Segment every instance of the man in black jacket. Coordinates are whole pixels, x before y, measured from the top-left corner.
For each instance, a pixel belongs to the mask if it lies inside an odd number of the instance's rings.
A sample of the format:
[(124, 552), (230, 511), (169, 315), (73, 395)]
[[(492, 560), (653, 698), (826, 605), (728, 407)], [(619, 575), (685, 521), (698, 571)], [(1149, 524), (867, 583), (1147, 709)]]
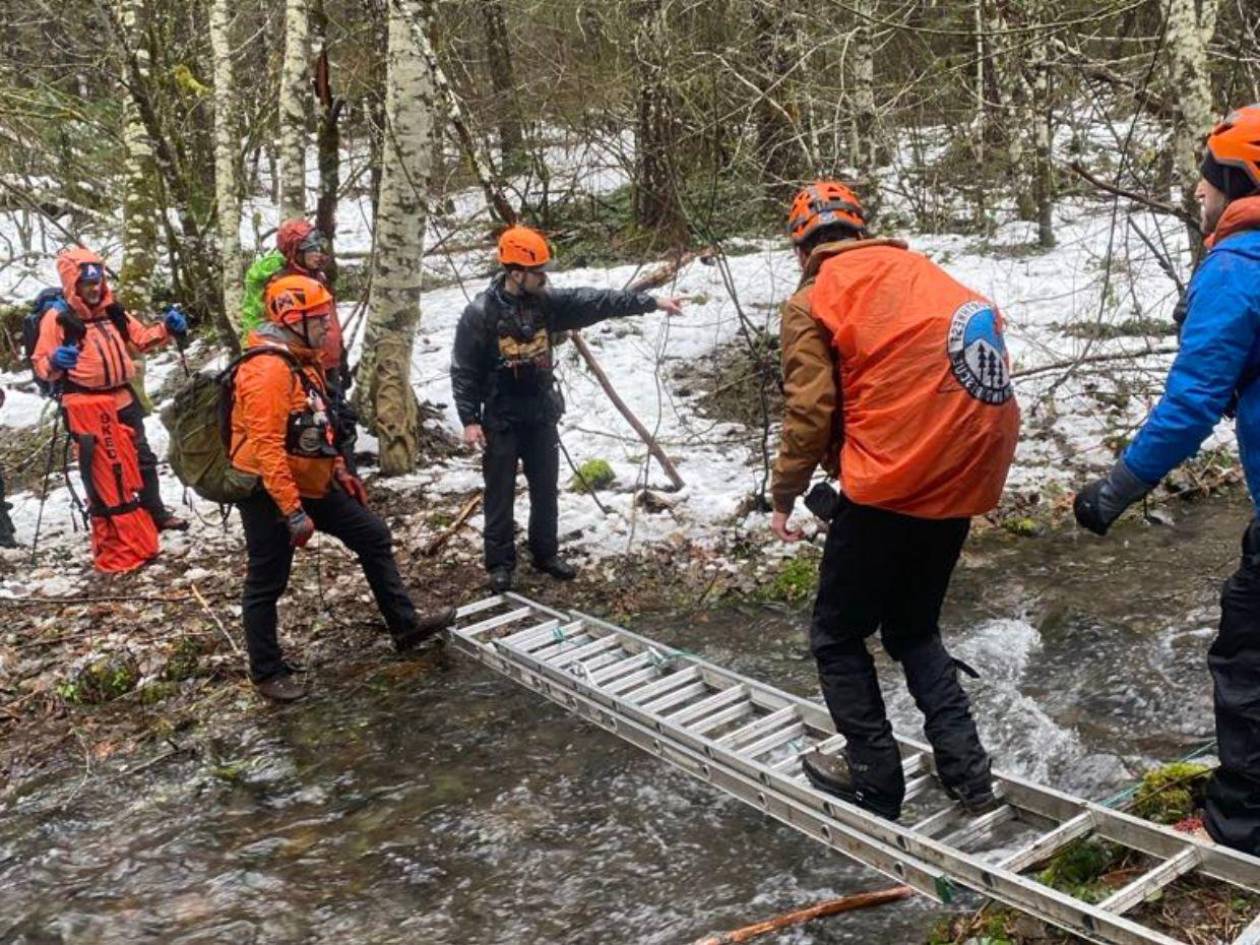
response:
[(497, 257), (504, 270), (466, 307), (456, 330), (451, 370), (453, 393), (467, 444), (483, 447), (485, 564), (494, 593), (511, 589), (515, 558), (513, 510), (517, 461), (522, 461), (530, 495), (529, 542), (534, 567), (564, 581), (576, 577), (576, 569), (558, 555), (558, 437), (556, 424), (563, 411), (563, 401), (553, 382), (552, 334), (584, 328), (608, 318), (641, 314), (659, 309), (676, 316), (681, 311), (678, 299), (657, 299), (647, 294), (586, 288), (549, 289), (545, 271), (552, 255), (543, 235), (524, 226), (512, 226), (500, 237)]

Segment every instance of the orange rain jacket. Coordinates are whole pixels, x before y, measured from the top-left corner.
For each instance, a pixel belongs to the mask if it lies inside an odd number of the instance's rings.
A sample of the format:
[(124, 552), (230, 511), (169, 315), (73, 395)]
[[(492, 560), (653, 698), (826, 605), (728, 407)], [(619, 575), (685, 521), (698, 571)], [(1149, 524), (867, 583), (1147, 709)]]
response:
[(843, 491), (852, 502), (924, 518), (966, 517), (991, 510), (998, 501), (1017, 442), (1020, 416), (1013, 395), (1000, 315), (992, 304), (960, 284), (925, 257), (892, 240), (856, 240), (819, 245), (808, 260), (800, 288), (782, 309), (782, 346), (787, 408), (781, 450), (775, 466), (772, 493), (776, 510), (789, 512), (818, 464), (839, 472)]
[[(286, 450), (286, 433), (290, 416), (311, 409), (307, 391), (284, 358), (261, 355), (246, 360), (240, 366), (235, 377), (230, 457), (235, 468), (261, 477), (264, 486), (285, 517), (299, 510), (301, 498), (322, 498), (331, 491), (336, 467), (344, 461), (339, 458), (316, 458), (292, 455)], [(319, 351), (287, 344), (282, 328), (266, 324), (250, 334), (247, 347), (269, 346), (285, 348), (303, 365), (303, 373), (321, 397), (327, 390)], [(327, 402), (313, 405), (326, 413)]]
[[(105, 312), (114, 299), (108, 282), (103, 282), (101, 300), (91, 307), (78, 295), (76, 287), (81, 265), (88, 263), (104, 264), (101, 257), (87, 249), (73, 248), (58, 254), (56, 264), (64, 299), (83, 322), (86, 330), (77, 364), (68, 374), (53, 367), (51, 357), (56, 348), (66, 343), (65, 329), (51, 312), (41, 319), (39, 334), (32, 357), (33, 368), (39, 376), (47, 381), (68, 380), (62, 402), (81, 394), (114, 393), (115, 407), (121, 410), (133, 401), (133, 396), (129, 384), (135, 376), (135, 366), (128, 343)], [(131, 315), (126, 314), (130, 347), (143, 352), (164, 343), (170, 336), (163, 324), (146, 325)]]

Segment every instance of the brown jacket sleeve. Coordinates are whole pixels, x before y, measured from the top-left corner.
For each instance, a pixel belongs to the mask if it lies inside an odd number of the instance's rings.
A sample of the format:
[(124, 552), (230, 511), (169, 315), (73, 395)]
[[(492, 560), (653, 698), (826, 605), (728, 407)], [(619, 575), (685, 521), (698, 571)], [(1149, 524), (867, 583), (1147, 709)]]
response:
[(779, 452), (773, 470), (771, 492), (774, 511), (791, 512), (796, 498), (805, 492), (815, 469), (821, 463), (833, 472), (834, 457), (829, 455), (839, 425), (836, 371), (829, 338), (821, 325), (812, 318), (809, 309), (809, 286), (784, 303), (781, 310), (781, 342), (785, 403), (785, 412)]

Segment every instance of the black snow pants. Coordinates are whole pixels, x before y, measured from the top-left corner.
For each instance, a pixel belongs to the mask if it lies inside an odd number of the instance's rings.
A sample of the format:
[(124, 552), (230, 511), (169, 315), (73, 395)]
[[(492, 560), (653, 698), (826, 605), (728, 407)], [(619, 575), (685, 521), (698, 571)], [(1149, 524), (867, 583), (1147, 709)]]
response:
[(6, 488), (2, 469), (0, 469), (0, 547), (11, 547), (15, 545), (16, 537), (15, 527), (9, 514), (12, 504), (6, 500)]
[(1222, 586), (1220, 631), (1208, 652), (1208, 665), (1213, 680), (1216, 730), (1220, 764), (1208, 784), (1204, 825), (1216, 841), (1253, 855), (1260, 855), (1260, 519), (1253, 519), (1243, 537), (1240, 567)]
[(899, 809), (905, 789), (901, 758), (885, 711), (874, 664), (864, 639), (878, 630), (887, 653), (902, 665), (909, 689), (925, 719), (925, 732), (933, 748), (938, 772), (945, 787), (969, 794), (989, 789), (990, 764), (971, 715), (969, 700), (958, 679), (958, 666), (941, 641), (938, 620), (949, 582), (971, 524), (969, 519), (927, 520), (860, 505), (843, 498), (827, 534), (811, 628), (811, 649), (817, 662), (823, 695), (838, 732), (846, 737), (846, 752), (855, 787), (884, 805)]
[(486, 426), (486, 445), (483, 456), (485, 526), (484, 530), (485, 566), (487, 570), (515, 567), (514, 503), (517, 463), (521, 460), (529, 489), (530, 507), (528, 531), (529, 548), (535, 561), (544, 561), (558, 553), (558, 433), (553, 421)]

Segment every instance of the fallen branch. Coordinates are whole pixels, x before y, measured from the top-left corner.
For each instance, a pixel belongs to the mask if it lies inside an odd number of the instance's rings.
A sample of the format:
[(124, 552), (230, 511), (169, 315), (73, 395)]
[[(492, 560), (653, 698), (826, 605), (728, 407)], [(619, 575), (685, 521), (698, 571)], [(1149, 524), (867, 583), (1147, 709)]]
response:
[(0, 604), (11, 604), (24, 606), (39, 605), (84, 606), (105, 603), (182, 603), (190, 601), (188, 597), (130, 596), (70, 597), (50, 597), (27, 596), (23, 597), (0, 597)]
[(878, 891), (833, 899), (805, 908), (786, 913), (768, 920), (697, 940), (693, 945), (734, 945), (745, 942), (762, 935), (803, 924), (818, 918), (881, 905), (909, 898), (915, 893), (910, 887), (902, 885)]
[(431, 557), (446, 544), (449, 539), (455, 535), (471, 516), (482, 500), (482, 492), (478, 491), (466, 501), (454, 521), (445, 529), (431, 540), (422, 550), (422, 554), (427, 557)]
[(1180, 220), (1197, 233), (1202, 233), (1199, 221), (1180, 208), (1149, 196), (1125, 189), (1101, 180), (1089, 172), (1078, 162), (1069, 162), (1066, 167), (1097, 188), (1114, 195), (1120, 196), (1160, 212), (1174, 216)]
[(190, 583), (190, 587), (199, 604), (206, 613), (212, 620), (221, 632), (229, 644), (234, 653), (239, 657), (241, 655), (241, 651), (219, 618), (210, 607), (205, 598), (201, 593), (195, 583)]
[(1011, 378), (1015, 380), (1063, 369), (1070, 368), (1081, 364), (1098, 363), (1124, 360), (1150, 356), (1176, 354), (1178, 348), (1156, 348), (1147, 351), (1096, 355), (1048, 364), (1013, 372)]

